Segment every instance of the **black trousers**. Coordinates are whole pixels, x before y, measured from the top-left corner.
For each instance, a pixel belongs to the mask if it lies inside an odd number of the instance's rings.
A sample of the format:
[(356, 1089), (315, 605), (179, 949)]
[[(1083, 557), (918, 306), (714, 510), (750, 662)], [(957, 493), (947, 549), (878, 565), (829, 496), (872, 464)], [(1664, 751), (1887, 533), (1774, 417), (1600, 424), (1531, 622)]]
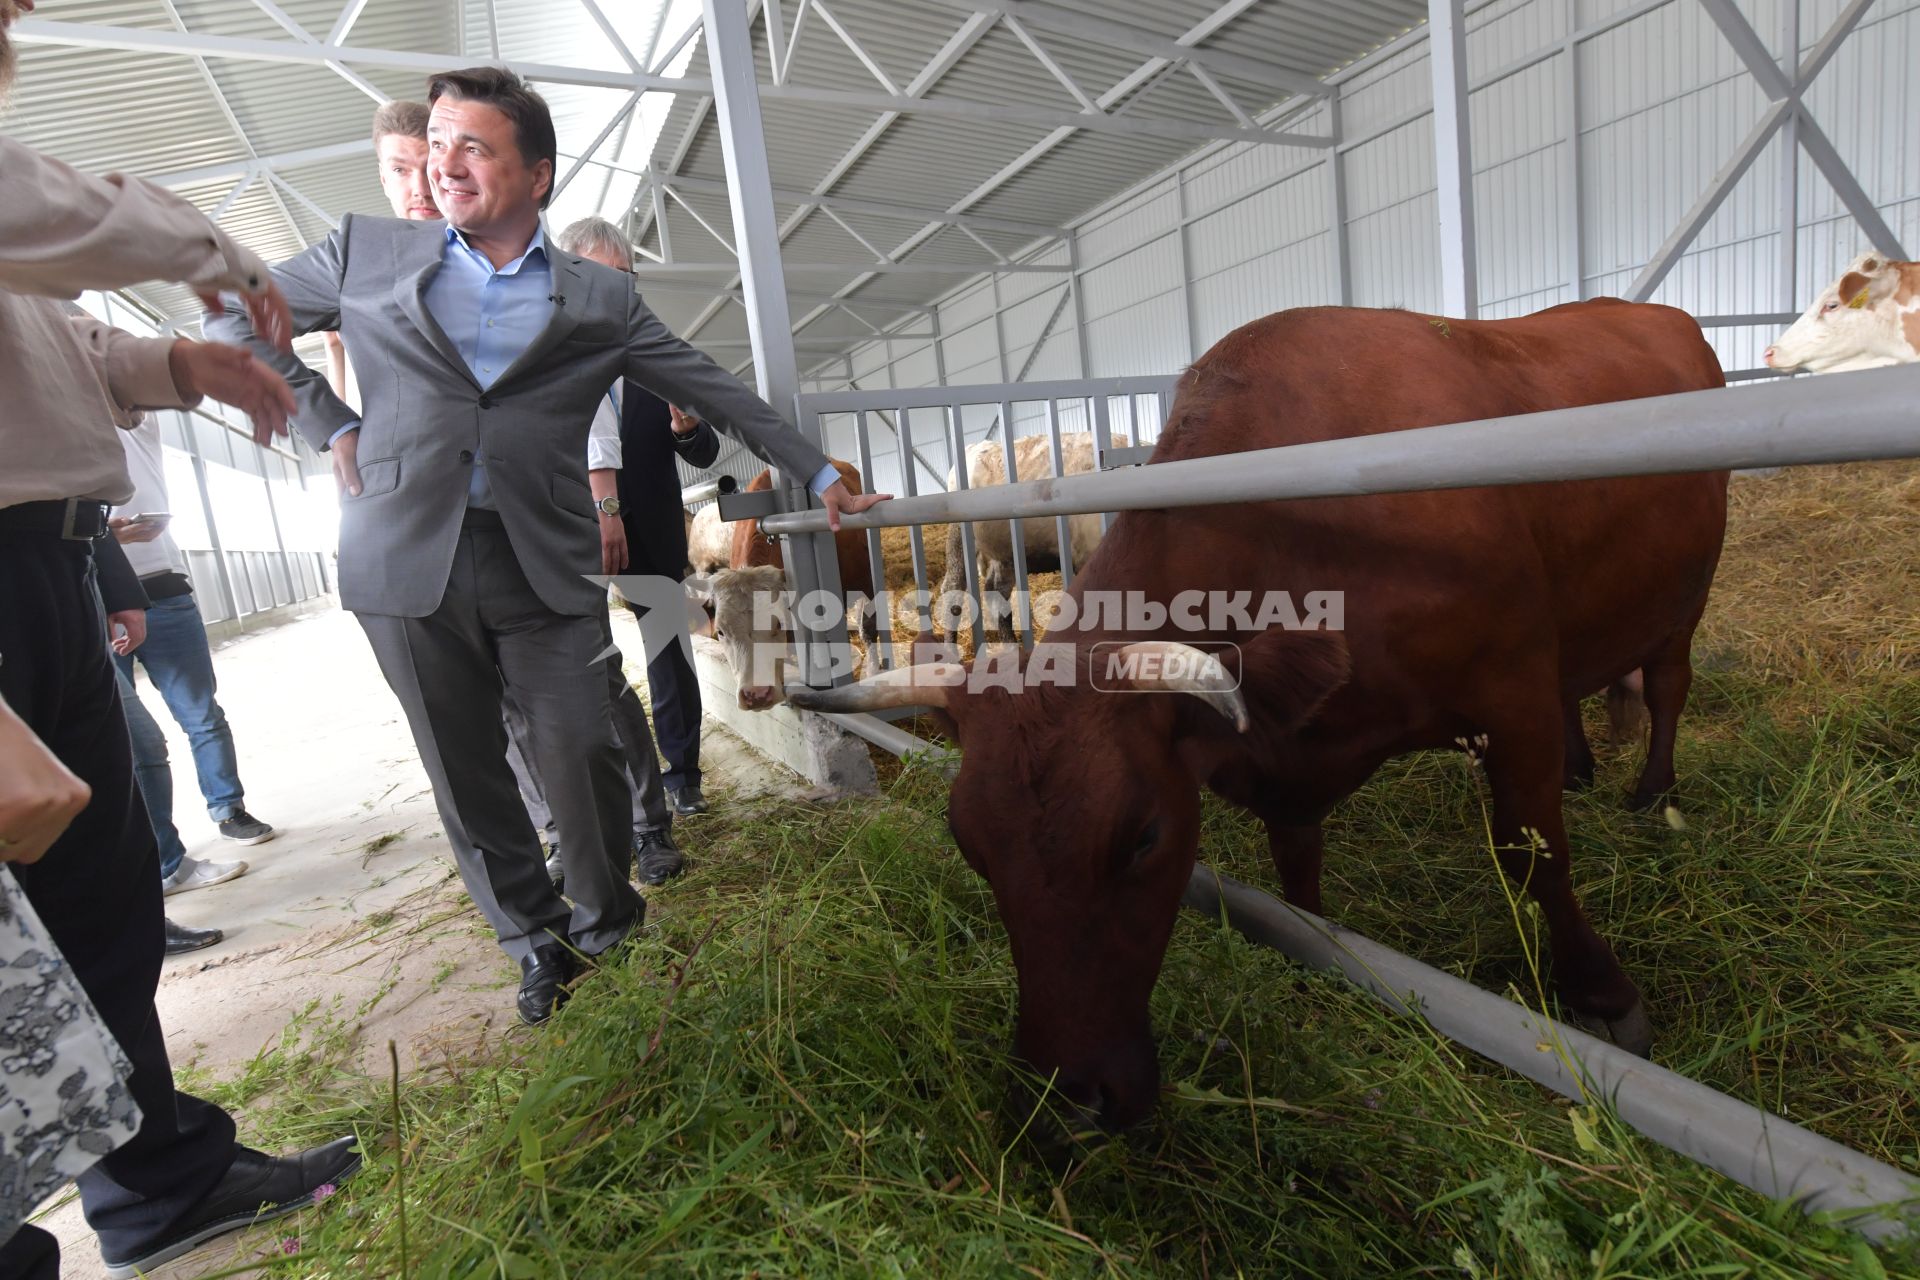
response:
[[(676, 640), (647, 663), (647, 680), (653, 708), (654, 733), (665, 767), (661, 780), (667, 789), (676, 790), (702, 782), (699, 761), (700, 733), (703, 709), (699, 684), (684, 646)], [(644, 616), (648, 610), (628, 605), (636, 617)]]
[[(14, 868), (18, 881), (135, 1070), (128, 1085), (144, 1119), (138, 1134), (77, 1179), (85, 1215), (105, 1251), (116, 1257), (137, 1253), (161, 1237), (227, 1172), (236, 1153), (234, 1122), (222, 1109), (176, 1090), (154, 1000), (163, 956), (163, 914), (156, 842), (134, 784), (130, 740), (108, 650), (91, 549), (86, 543), (0, 530), (0, 696), (92, 791), (91, 802), (39, 863)], [(0, 1277), (57, 1275), (58, 1255), (49, 1234), (25, 1226), (0, 1251)]]

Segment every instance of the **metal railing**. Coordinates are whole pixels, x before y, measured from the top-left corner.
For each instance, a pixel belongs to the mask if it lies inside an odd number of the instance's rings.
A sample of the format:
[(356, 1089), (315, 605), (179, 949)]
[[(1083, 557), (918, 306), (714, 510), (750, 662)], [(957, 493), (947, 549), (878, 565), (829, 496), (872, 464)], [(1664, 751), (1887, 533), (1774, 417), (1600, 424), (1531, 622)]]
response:
[[(1796, 378), (1140, 466), (1143, 450), (1114, 450), (1112, 400), (1151, 397), (1164, 420), (1176, 378), (1159, 377), (805, 394), (796, 399), (802, 426), (833, 447), (832, 418), (849, 417), (862, 476), (874, 474), (870, 420), (891, 411), (892, 458), (902, 484), (896, 499), (842, 521), (842, 530), (865, 530), (875, 588), (887, 582), (880, 528), (909, 526), (916, 590), (929, 590), (921, 528), (928, 524), (960, 524), (967, 596), (980, 619), (980, 583), (971, 523), (1008, 520), (1014, 553), (1016, 600), (1025, 597), (1026, 565), (1019, 521), (1052, 516), (1062, 543), (1064, 582), (1072, 580), (1067, 517), (1129, 510), (1717, 470), (1732, 470), (1920, 456), (1920, 365), (1813, 378)], [(1050, 438), (1061, 436), (1061, 405), (1088, 404), (1096, 465), (1091, 473), (1063, 474), (1056, 445), (1049, 477), (969, 489), (962, 467), (952, 492), (920, 493), (914, 470), (930, 466), (915, 450), (926, 439), (911, 423), (914, 410), (937, 411), (948, 463), (966, 453), (965, 409), (980, 406), (999, 415), (983, 439), (1004, 433), (1018, 405), (1038, 405)], [(807, 546), (805, 535), (827, 535), (824, 510), (786, 510), (786, 497), (775, 492), (722, 499), (724, 518), (760, 516), (764, 533)], [(795, 627), (804, 682), (818, 687), (846, 680), (849, 663), (833, 664), (834, 647), (847, 644), (844, 623), (820, 628)], [(881, 609), (880, 666), (894, 662), (889, 610)], [(815, 565), (834, 570), (834, 547), (829, 537), (811, 545)], [(1015, 629), (1026, 639), (1031, 626), (1023, 608)], [(836, 571), (814, 585), (838, 591)]]
[[(866, 488), (914, 500), (930, 487), (941, 495), (969, 490), (968, 450), (997, 441), (1008, 484), (1022, 485), (1018, 441), (1045, 438), (1050, 479), (1067, 475), (1067, 453), (1079, 451), (1079, 435), (1089, 436), (1094, 471), (1143, 463), (1171, 405), (1176, 375), (800, 394), (795, 400), (799, 428), (834, 457), (857, 466)], [(807, 557), (823, 589), (865, 591), (875, 599), (879, 667), (896, 663), (887, 559), (878, 527), (869, 527), (866, 540), (869, 581), (864, 584), (839, 583), (833, 545), (814, 546)], [(977, 640), (985, 633), (977, 532), (971, 523), (962, 523), (949, 554), (948, 576), (963, 578)], [(1014, 634), (1030, 644), (1033, 630), (1026, 604), (1030, 557), (1021, 523), (1009, 522), (1007, 567), (1014, 581)], [(844, 625), (810, 629), (801, 624), (796, 635), (799, 661), (813, 683), (830, 670), (830, 652), (847, 641)], [(918, 626), (924, 631), (931, 623), (927, 602), (932, 592), (922, 522), (909, 523), (909, 546)], [(779, 518), (791, 499), (766, 492), (722, 500), (723, 518)], [(1070, 519), (1065, 513), (1055, 520), (1056, 557), (1065, 584), (1074, 573)], [(1115, 512), (1095, 509), (1106, 527)], [(962, 565), (951, 564), (956, 549)]]

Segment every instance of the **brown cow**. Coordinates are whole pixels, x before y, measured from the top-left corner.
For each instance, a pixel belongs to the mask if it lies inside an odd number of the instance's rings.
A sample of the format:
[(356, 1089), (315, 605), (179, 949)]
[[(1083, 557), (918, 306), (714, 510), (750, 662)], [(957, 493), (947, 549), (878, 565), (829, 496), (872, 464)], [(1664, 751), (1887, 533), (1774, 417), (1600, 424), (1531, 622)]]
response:
[[(713, 618), (715, 636), (722, 641), (738, 684), (738, 703), (744, 710), (766, 710), (780, 699), (783, 686), (781, 672), (791, 621), (783, 607), (763, 612), (756, 626), (755, 603), (785, 590), (784, 559), (780, 539), (762, 535), (758, 518), (732, 522), (729, 568), (692, 585)], [(865, 532), (845, 528), (834, 535), (843, 594), (871, 596), (871, 568)], [(852, 464), (832, 459), (850, 495), (863, 493), (861, 474)], [(861, 630), (871, 646), (878, 632), (872, 609), (862, 609)], [(764, 471), (747, 486), (745, 492), (765, 492), (772, 487), (772, 471)]]
[[(1561, 806), (1564, 708), (1641, 667), (1653, 739), (1638, 793), (1657, 795), (1672, 786), (1674, 728), (1690, 682), (1689, 642), (1706, 601), (1725, 531), (1726, 472), (1123, 512), (1068, 594), (1128, 591), (1167, 605), (1181, 592), (1344, 593), (1344, 630), (1222, 628), (1130, 634), (1080, 616), (1070, 636), (1074, 686), (1029, 679), (1016, 691), (948, 667), (912, 666), (833, 691), (789, 691), (795, 706), (837, 710), (936, 704), (965, 752), (949, 798), (949, 824), (966, 861), (991, 882), (1020, 979), (1016, 1050), (1073, 1101), (1113, 1126), (1139, 1119), (1154, 1103), (1159, 1078), (1147, 1004), (1196, 855), (1202, 784), (1263, 818), (1286, 897), (1319, 912), (1323, 818), (1392, 756), (1465, 744), (1485, 761), (1501, 867), (1536, 898), (1551, 929), (1553, 979), (1569, 1008), (1641, 1053), (1652, 1039), (1640, 994), (1574, 897)], [(1271, 316), (1227, 335), (1184, 375), (1154, 463), (1722, 386), (1722, 371), (1692, 318), (1674, 309), (1602, 299), (1497, 322), (1446, 321), (1400, 311), (1307, 308)], [(1188, 660), (1202, 639), (1240, 646), (1184, 681), (1133, 673), (1131, 690), (1183, 690), (1193, 698), (1097, 691), (1091, 681), (1127, 676), (1101, 641), (1145, 644), (1131, 653)]]

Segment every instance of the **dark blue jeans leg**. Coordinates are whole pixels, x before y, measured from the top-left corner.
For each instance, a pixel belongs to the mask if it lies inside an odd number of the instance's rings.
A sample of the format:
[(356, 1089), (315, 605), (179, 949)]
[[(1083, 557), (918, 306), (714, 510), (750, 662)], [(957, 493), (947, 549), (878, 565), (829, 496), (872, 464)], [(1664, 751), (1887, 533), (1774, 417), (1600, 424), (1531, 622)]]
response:
[(134, 656), (149, 676), (190, 743), (200, 789), (212, 820), (225, 821), (243, 808), (243, 795), (233, 740), (224, 712), (216, 700), (216, 683), (208, 638), (194, 596), (186, 595), (157, 601), (147, 610), (148, 637)]
[(147, 811), (160, 852), (160, 872), (163, 880), (175, 872), (185, 855), (184, 845), (172, 819), (173, 793), (167, 744), (162, 730), (138, 698), (131, 682), (132, 656), (116, 656), (118, 687), (131, 735), (136, 781)]

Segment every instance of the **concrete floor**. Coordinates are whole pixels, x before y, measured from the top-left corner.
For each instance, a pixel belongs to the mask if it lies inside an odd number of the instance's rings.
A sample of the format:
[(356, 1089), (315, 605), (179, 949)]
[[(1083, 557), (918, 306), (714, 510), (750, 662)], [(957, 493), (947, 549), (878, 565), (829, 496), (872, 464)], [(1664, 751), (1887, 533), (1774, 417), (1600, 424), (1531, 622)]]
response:
[[(471, 1048), (477, 1039), (522, 1033), (511, 1006), (518, 975), (464, 896), (408, 729), (355, 620), (328, 604), (286, 623), (235, 638), (215, 648), (219, 698), (234, 732), (248, 808), (280, 833), (264, 844), (243, 849), (222, 840), (200, 801), (187, 744), (144, 677), (137, 691), (167, 733), (174, 767), (177, 823), (190, 856), (249, 862), (248, 873), (226, 884), (169, 897), (166, 910), (178, 924), (226, 930), (222, 944), (165, 962), (157, 1003), (176, 1070), (199, 1079), (231, 1079), (253, 1058), (277, 1045), (296, 1014), (307, 1028), (351, 1026), (364, 1067), (385, 1074), (391, 1040), (405, 1069)], [(797, 793), (803, 785), (709, 720), (703, 732), (702, 763), (709, 800), (725, 804), (771, 790)], [(61, 1238), (66, 1280), (102, 1278), (97, 1249), (70, 1191), (37, 1219)], [(184, 1280), (235, 1265), (280, 1239), (272, 1228), (238, 1235), (153, 1273), (161, 1280)], [(625, 609), (616, 609), (614, 626), (631, 674), (642, 673), (640, 637)], [(699, 819), (676, 823), (676, 839), (693, 859), (700, 856)], [(672, 886), (648, 891), (650, 915), (671, 907)]]

